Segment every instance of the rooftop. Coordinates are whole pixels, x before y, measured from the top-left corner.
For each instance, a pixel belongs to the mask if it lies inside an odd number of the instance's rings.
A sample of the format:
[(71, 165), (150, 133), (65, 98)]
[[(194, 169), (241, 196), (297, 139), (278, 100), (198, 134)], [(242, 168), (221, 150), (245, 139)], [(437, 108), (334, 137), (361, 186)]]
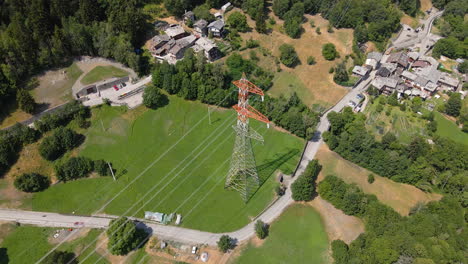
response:
[(457, 79), (451, 77), (447, 74), (442, 74), (440, 78), (439, 77), (439, 82), (453, 87), (457, 87), (459, 85), (460, 81)]
[(185, 30), (179, 25), (172, 25), (166, 29), (165, 32), (168, 36), (172, 38), (174, 37), (185, 33)]
[(219, 30), (223, 29), (225, 24), (223, 23), (225, 22), (221, 19), (214, 21), (209, 24), (208, 27), (211, 28), (211, 27), (216, 29)]
[(398, 82), (396, 79), (383, 77), (377, 77), (372, 81), (372, 85), (378, 89), (380, 90), (385, 87), (394, 88), (392, 89), (396, 88)]
[(397, 63), (404, 67), (407, 67), (408, 65), (408, 57), (407, 53), (403, 52), (399, 52), (395, 53), (391, 53), (386, 62), (395, 63)]
[(352, 72), (358, 75), (359, 75), (363, 76), (367, 74), (369, 70), (368, 68), (356, 65), (353, 69)]
[(203, 29), (204, 28), (208, 25), (208, 22), (205, 20), (201, 19), (199, 20), (196, 22), (195, 22), (193, 26), (196, 27)]
[(382, 57), (382, 53), (376, 52), (371, 52), (367, 55), (367, 59), (373, 59), (377, 61), (380, 61)]

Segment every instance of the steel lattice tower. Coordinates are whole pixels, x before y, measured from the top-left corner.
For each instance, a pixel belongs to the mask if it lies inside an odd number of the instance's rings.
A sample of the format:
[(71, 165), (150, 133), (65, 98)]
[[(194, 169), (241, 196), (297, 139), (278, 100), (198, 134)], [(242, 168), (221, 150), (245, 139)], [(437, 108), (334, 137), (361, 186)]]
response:
[(238, 112), (237, 121), (237, 125), (232, 126), (236, 133), (236, 138), (229, 171), (226, 179), (225, 188), (232, 188), (240, 193), (245, 202), (247, 202), (260, 185), (254, 156), (251, 143), (251, 138), (263, 142), (263, 137), (258, 133), (249, 127), (249, 118), (253, 118), (265, 123), (269, 126), (269, 119), (248, 104), (249, 93), (254, 93), (262, 96), (262, 102), (265, 95), (262, 90), (247, 80), (244, 74), (241, 79), (232, 83), (239, 88), (238, 100), (238, 104), (232, 107)]

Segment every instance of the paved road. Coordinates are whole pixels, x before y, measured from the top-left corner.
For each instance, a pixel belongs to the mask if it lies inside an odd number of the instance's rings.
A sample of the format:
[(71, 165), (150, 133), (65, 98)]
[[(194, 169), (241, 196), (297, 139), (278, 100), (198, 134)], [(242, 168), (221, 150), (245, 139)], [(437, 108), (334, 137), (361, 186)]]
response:
[(409, 31), (402, 29), (403, 31), (396, 40), (392, 42), (392, 47), (399, 48), (407, 48), (413, 46), (420, 46), (420, 55), (424, 55), (428, 49), (426, 47), (429, 43), (434, 37), (430, 32), (434, 21), (443, 14), (443, 11), (437, 11), (439, 12), (434, 12), (430, 14), (428, 18), (421, 23), (425, 26), (421, 31), (417, 33), (413, 31)]
[[(0, 220), (18, 222), (24, 224), (29, 224), (41, 226), (58, 227), (73, 227), (106, 228), (111, 220), (118, 216), (86, 216), (68, 215), (53, 213), (39, 212), (5, 209), (0, 209)], [(140, 221), (155, 235), (161, 238), (177, 241), (190, 244), (204, 244), (215, 245), (219, 238), (222, 234), (206, 232), (173, 226), (169, 226), (151, 223), (141, 219), (135, 219)], [(357, 87), (353, 89), (322, 117), (318, 126), (316, 136), (312, 140), (307, 142), (306, 148), (295, 176), (302, 174), (310, 160), (314, 158), (321, 144), (323, 143), (321, 134), (329, 129), (329, 123), (325, 115), (332, 111), (341, 111), (350, 101), (355, 100), (357, 94), (363, 92), (372, 79), (376, 75), (374, 70), (369, 78), (360, 83)], [(256, 220), (259, 219), (267, 223), (271, 223), (275, 219), (290, 205), (294, 202), (291, 196), (291, 188), (287, 188), (286, 193), (261, 214)], [(236, 231), (227, 234), (239, 241), (244, 241), (255, 235), (254, 228), (255, 220), (251, 223)], [(289, 184), (295, 181), (298, 177), (293, 177)]]

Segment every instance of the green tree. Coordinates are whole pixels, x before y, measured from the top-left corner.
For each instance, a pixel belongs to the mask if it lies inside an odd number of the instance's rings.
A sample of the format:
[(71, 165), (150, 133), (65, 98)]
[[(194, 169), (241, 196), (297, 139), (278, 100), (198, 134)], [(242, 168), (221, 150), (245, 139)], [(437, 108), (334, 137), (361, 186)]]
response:
[(80, 178), (87, 177), (93, 169), (93, 161), (88, 158), (84, 157), (73, 157), (69, 159), (64, 163), (56, 166), (56, 170), (57, 178), (62, 181), (66, 182), (67, 181), (74, 180)]
[(78, 262), (74, 253), (70, 252), (66, 252), (62, 251), (54, 250), (42, 261), (42, 263), (47, 264), (77, 264)]
[(348, 245), (344, 242), (341, 240), (333, 240), (331, 244), (332, 251), (332, 255), (335, 264), (344, 264), (348, 263), (349, 257), (348, 249)]
[(307, 63), (308, 65), (312, 65), (316, 64), (316, 60), (315, 57), (311, 56), (310, 55), (307, 59)]
[(217, 245), (220, 251), (225, 253), (226, 252), (230, 249), (232, 249), (234, 245), (233, 246), (233, 242), (232, 238), (227, 235), (222, 235), (219, 240), (218, 239)]
[(349, 75), (346, 69), (345, 61), (339, 63), (335, 69), (335, 73), (333, 78), (336, 83), (340, 84), (344, 84), (349, 81)]
[(72, 149), (82, 142), (82, 136), (70, 129), (61, 127), (56, 129), (52, 135), (45, 138), (44, 139), (39, 146), (39, 152), (42, 157), (47, 160), (51, 161), (55, 160), (61, 156), (66, 152)]
[(258, 238), (263, 239), (267, 237), (268, 236), (269, 226), (269, 225), (260, 220), (257, 220), (256, 224), (255, 222), (255, 231)]
[(93, 170), (101, 176), (110, 176), (112, 173), (110, 168), (107, 162), (103, 160), (95, 160), (93, 163)]
[(300, 62), (297, 54), (293, 46), (288, 44), (283, 44), (279, 47), (280, 53), (280, 59), (283, 64), (288, 67), (293, 67), (297, 65)]
[(125, 217), (119, 217), (121, 218), (111, 220), (109, 227), (106, 233), (109, 239), (108, 245), (108, 249), (112, 254), (117, 255), (126, 255), (131, 251), (141, 247), (143, 242), (148, 238), (145, 231), (137, 228), (135, 223), (131, 220)]
[(194, 16), (195, 14), (196, 19), (202, 19), (208, 22), (211, 22), (215, 20), (215, 16), (210, 13), (210, 7), (205, 3), (206, 4), (196, 6), (193, 10)]
[(283, 17), (289, 10), (291, 5), (291, 1), (289, 0), (274, 0), (273, 3), (272, 7), (274, 14), (283, 19)]
[(374, 174), (370, 173), (372, 174), (369, 174), (367, 179), (368, 183), (372, 184), (375, 180), (375, 178)]
[(14, 185), (17, 189), (22, 191), (25, 192), (38, 192), (48, 188), (50, 182), (48, 177), (35, 173), (25, 173), (15, 178)]
[(159, 88), (157, 88), (154, 86), (149, 86), (145, 88), (143, 96), (143, 104), (147, 107), (152, 109), (156, 109), (166, 105), (168, 103), (168, 99), (166, 95), (161, 92)]
[(33, 98), (28, 91), (21, 89), (20, 88), (17, 92), (17, 101), (20, 109), (26, 112), (31, 114), (35, 112), (34, 111), (36, 106), (36, 104)]
[(465, 60), (461, 63), (459, 64), (457, 68), (460, 73), (468, 73), (468, 59)]
[(263, 34), (267, 33), (266, 21), (266, 17), (264, 13), (263, 12), (259, 12), (255, 19), (256, 27), (256, 31)]
[(320, 27), (317, 27), (316, 30), (315, 30), (318, 35), (321, 35), (321, 32)]
[(322, 45), (322, 54), (325, 59), (330, 61), (335, 59), (335, 58), (339, 57), (339, 55), (336, 49), (334, 44), (330, 43), (329, 43)]
[(241, 13), (237, 11), (235, 11), (230, 14), (226, 21), (230, 28), (235, 29), (240, 32), (245, 32), (249, 30), (249, 27), (247, 23), (246, 16)]
[(445, 105), (445, 110), (447, 114), (456, 117), (458, 117), (460, 114), (461, 109), (462, 105), (461, 94), (459, 93), (452, 93), (450, 96), (450, 97)]
[(322, 166), (318, 162), (318, 160), (314, 160), (310, 161), (304, 173), (300, 175), (298, 179), (291, 185), (292, 193), (292, 198), (296, 201), (307, 201), (311, 200), (315, 191), (315, 181), (322, 168)]

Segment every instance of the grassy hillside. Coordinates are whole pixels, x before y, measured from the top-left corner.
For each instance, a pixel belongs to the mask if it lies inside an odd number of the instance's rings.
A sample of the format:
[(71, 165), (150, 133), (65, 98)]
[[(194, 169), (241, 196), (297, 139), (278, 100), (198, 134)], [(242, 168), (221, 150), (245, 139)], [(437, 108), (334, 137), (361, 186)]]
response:
[(93, 83), (113, 77), (124, 77), (129, 75), (129, 73), (123, 70), (113, 66), (97, 66), (92, 70), (85, 75), (81, 80), (81, 84), (85, 85)]
[[(257, 167), (263, 185), (246, 205), (238, 192), (224, 189), (224, 184), (234, 143), (234, 134), (231, 126), (235, 123), (236, 118), (234, 110), (214, 110), (211, 114), (212, 125), (208, 124), (207, 106), (196, 102), (188, 102), (172, 96), (169, 105), (155, 111), (142, 107), (129, 111), (119, 108), (105, 106), (93, 109), (92, 126), (86, 131), (86, 140), (79, 154), (94, 159), (104, 159), (111, 162), (116, 170), (117, 181), (113, 181), (111, 177), (89, 178), (55, 185), (43, 192), (33, 196), (32, 209), (67, 213), (88, 214), (100, 210), (105, 213), (133, 215), (144, 218), (144, 211), (155, 211), (167, 213), (181, 213), (183, 218), (182, 226), (217, 232), (229, 231), (239, 228), (248, 223), (250, 218), (255, 216), (274, 198), (274, 172), (279, 169), (290, 174), (297, 164), (304, 141), (298, 138), (274, 129), (267, 129), (265, 125), (255, 122), (250, 123), (265, 139), (265, 144), (253, 143)], [(118, 194), (117, 199), (110, 199)]]
[(288, 208), (270, 228), (270, 234), (261, 246), (257, 247), (253, 244), (249, 244), (239, 257), (233, 262), (241, 264), (284, 263), (293, 264), (312, 263), (316, 264), (329, 263), (326, 256), (328, 245), (328, 240), (320, 215), (310, 206), (299, 204), (295, 204)]

